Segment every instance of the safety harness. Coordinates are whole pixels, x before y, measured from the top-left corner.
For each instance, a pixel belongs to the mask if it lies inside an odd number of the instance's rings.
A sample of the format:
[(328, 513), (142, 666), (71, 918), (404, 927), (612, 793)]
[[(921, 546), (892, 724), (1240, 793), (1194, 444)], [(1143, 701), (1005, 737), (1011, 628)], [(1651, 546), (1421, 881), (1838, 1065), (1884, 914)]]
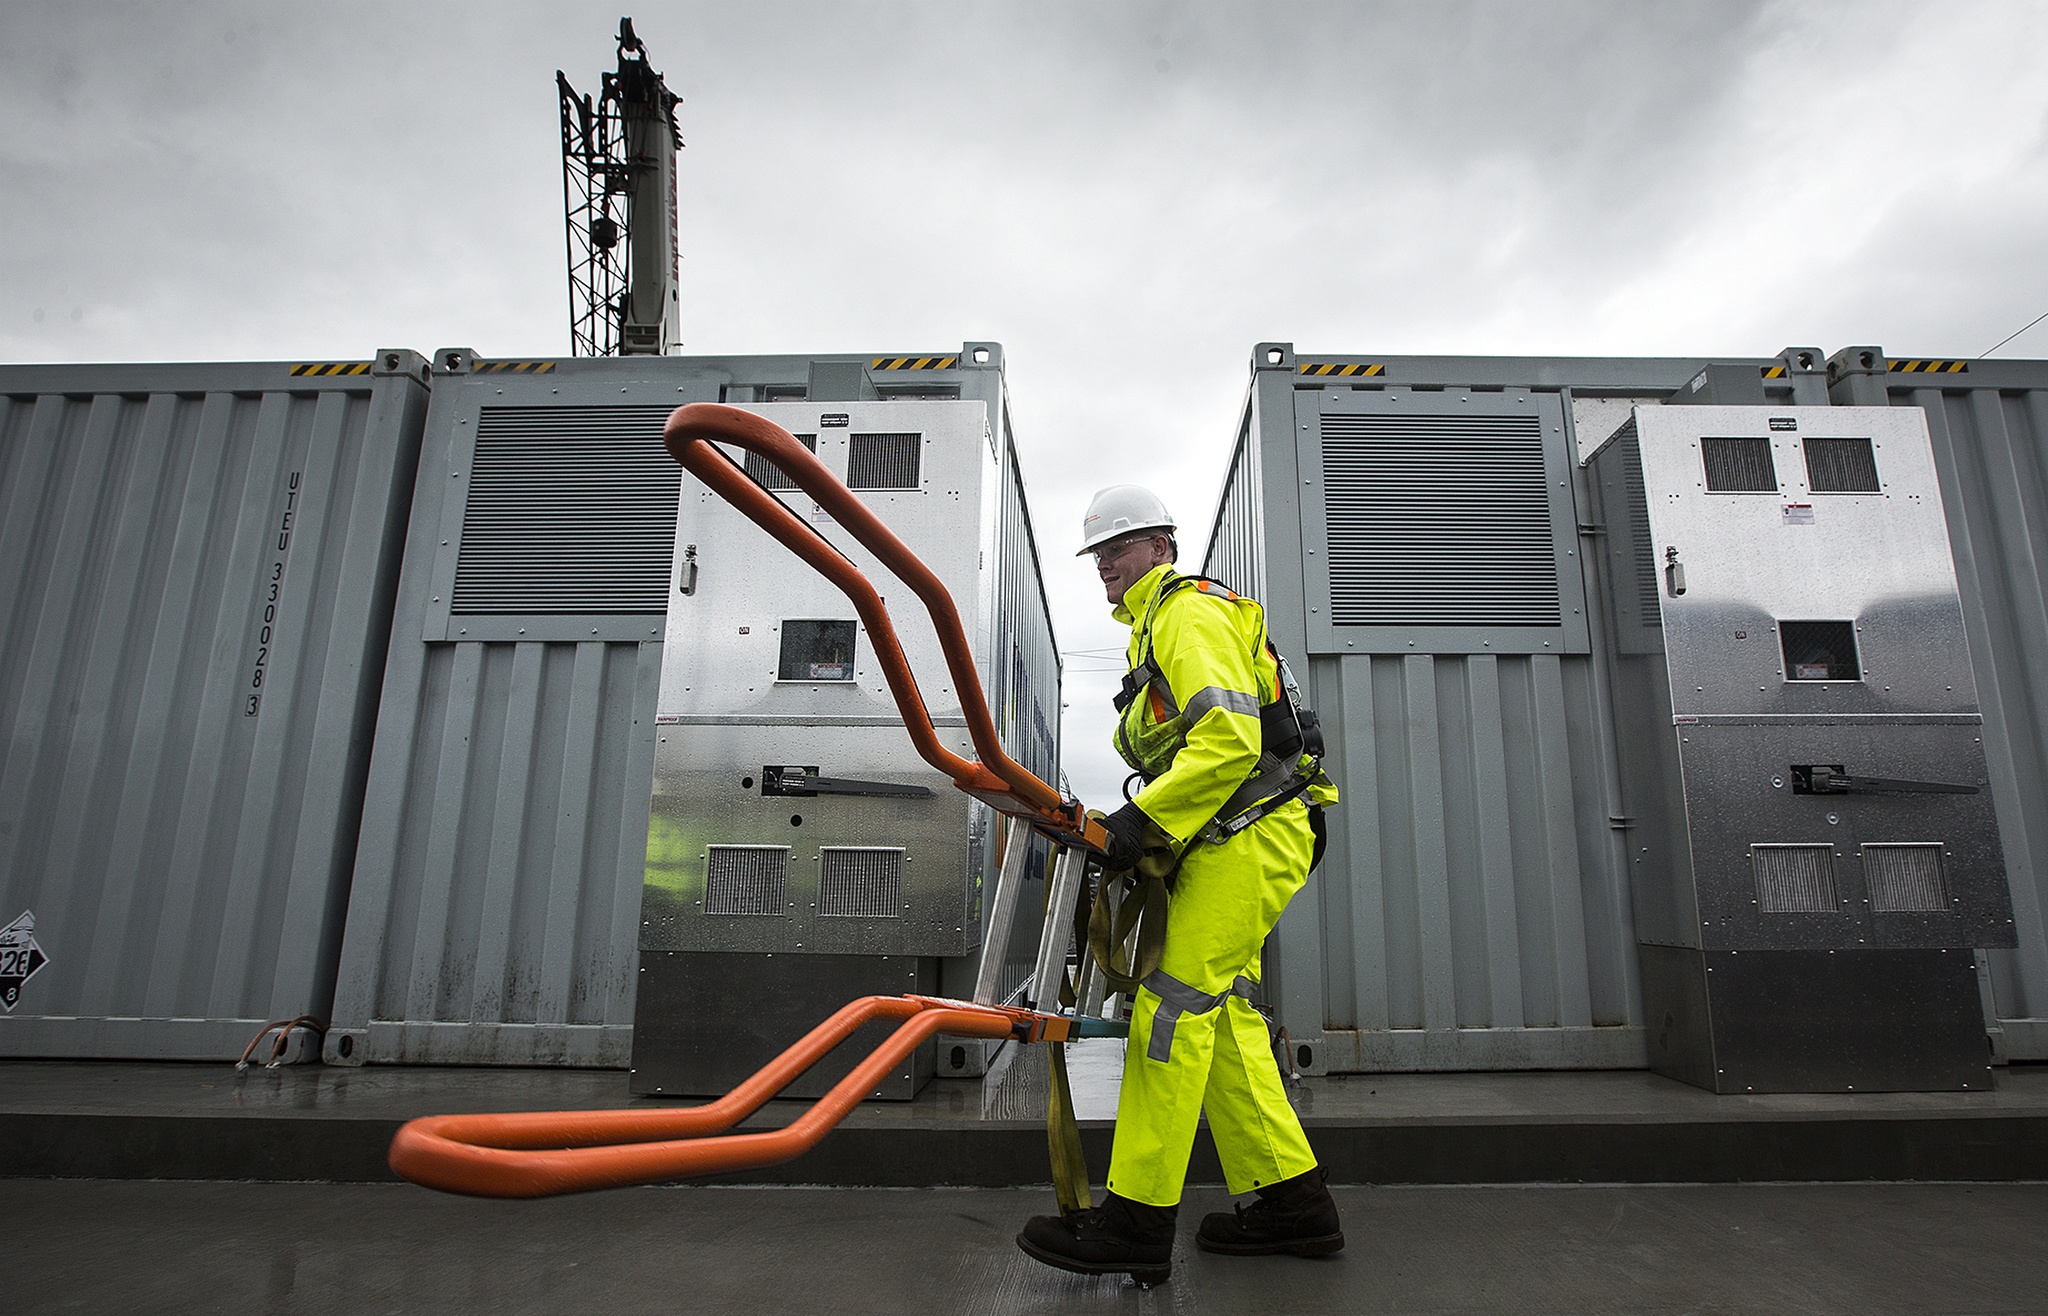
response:
[[(1243, 713), (1257, 713), (1261, 727), (1261, 753), (1252, 771), (1194, 838), (1219, 845), (1321, 782), (1328, 782), (1320, 763), (1326, 748), (1317, 715), (1307, 706), (1285, 660), (1262, 630), (1263, 646), (1277, 669), (1276, 698), (1257, 709), (1235, 706), (1244, 696), (1238, 692), (1205, 690), (1197, 694), (1180, 713), (1191, 726), (1214, 704)], [(1164, 599), (1185, 586), (1218, 591), (1231, 603), (1240, 597), (1212, 577), (1185, 575), (1163, 582), (1150, 599), (1142, 623), (1145, 652), (1125, 677), (1113, 704), (1120, 716), (1150, 687), (1161, 709), (1178, 708), (1153, 649), (1153, 622)], [(1319, 864), (1326, 844), (1320, 804), (1309, 802), (1316, 842), (1310, 869)], [(1119, 744), (1127, 758), (1136, 757), (1128, 743)]]

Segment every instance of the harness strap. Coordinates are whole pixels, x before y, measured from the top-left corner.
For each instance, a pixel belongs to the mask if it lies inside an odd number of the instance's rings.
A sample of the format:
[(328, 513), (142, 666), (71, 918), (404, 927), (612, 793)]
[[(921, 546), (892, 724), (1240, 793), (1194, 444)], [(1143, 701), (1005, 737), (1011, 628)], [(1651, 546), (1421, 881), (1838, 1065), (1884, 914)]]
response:
[(1142, 984), (1161, 1000), (1153, 1021), (1147, 1053), (1149, 1059), (1163, 1063), (1169, 1062), (1174, 1033), (1179, 1019), (1186, 1014), (1206, 1014), (1220, 1007), (1229, 996), (1236, 995), (1250, 1001), (1256, 984), (1241, 975), (1226, 990), (1213, 994), (1203, 993), (1159, 968), (1144, 977)]
[(1298, 780), (1305, 790), (1308, 780), (1295, 773), (1293, 764), (1262, 752), (1251, 774), (1220, 807), (1209, 823), (1197, 833), (1197, 838), (1219, 845), (1250, 824), (1246, 819), (1255, 813), (1260, 817), (1271, 808), (1259, 808), (1259, 802), (1286, 790)]

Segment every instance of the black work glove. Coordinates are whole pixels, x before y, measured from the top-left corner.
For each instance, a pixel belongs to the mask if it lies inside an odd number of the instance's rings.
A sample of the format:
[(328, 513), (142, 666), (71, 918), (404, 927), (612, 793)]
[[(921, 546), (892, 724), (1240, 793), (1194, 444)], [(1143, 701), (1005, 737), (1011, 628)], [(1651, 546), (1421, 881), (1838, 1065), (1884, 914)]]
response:
[(1104, 816), (1101, 822), (1108, 833), (1105, 867), (1112, 872), (1130, 871), (1135, 868), (1143, 852), (1146, 831), (1151, 824), (1149, 817), (1134, 803), (1126, 803), (1115, 811)]

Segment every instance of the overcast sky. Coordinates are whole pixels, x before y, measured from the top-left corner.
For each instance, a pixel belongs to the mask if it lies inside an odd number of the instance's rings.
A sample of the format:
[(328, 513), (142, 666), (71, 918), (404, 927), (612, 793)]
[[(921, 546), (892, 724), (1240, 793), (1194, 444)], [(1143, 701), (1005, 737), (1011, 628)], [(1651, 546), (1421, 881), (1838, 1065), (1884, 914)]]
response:
[[(682, 320), (686, 352), (912, 352), (988, 338), (1005, 344), (1013, 414), (1064, 649), (1119, 644), (1090, 572), (1068, 556), (1089, 492), (1113, 481), (1153, 484), (1202, 541), (1245, 390), (1251, 345), (1272, 339), (1331, 354), (1767, 355), (1787, 345), (1879, 344), (1897, 355), (1974, 356), (2048, 308), (2048, 5), (1950, 3), (1026, 4), (97, 3), (3, 0), (0, 25), (0, 361), (350, 359), (382, 346), (473, 346), (489, 357), (568, 353), (555, 69), (588, 91), (612, 64), (618, 14), (629, 11), (681, 105)], [(1067, 768), (1085, 799), (1112, 804), (1120, 771), (1106, 747), (1112, 677), (1068, 669)], [(2048, 357), (2048, 322), (1999, 353)]]

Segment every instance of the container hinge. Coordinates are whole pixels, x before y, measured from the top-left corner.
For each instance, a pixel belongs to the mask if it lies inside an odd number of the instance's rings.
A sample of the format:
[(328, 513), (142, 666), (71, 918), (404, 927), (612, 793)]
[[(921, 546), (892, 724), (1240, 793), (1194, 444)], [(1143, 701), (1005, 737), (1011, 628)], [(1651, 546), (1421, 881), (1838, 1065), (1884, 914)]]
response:
[(694, 543), (685, 546), (684, 557), (678, 573), (677, 591), (680, 595), (693, 596), (696, 588), (698, 572), (697, 547)]
[(1616, 830), (1629, 830), (1634, 826), (1635, 820), (1632, 816), (1624, 815), (1609, 815), (1608, 822), (1610, 828)]

